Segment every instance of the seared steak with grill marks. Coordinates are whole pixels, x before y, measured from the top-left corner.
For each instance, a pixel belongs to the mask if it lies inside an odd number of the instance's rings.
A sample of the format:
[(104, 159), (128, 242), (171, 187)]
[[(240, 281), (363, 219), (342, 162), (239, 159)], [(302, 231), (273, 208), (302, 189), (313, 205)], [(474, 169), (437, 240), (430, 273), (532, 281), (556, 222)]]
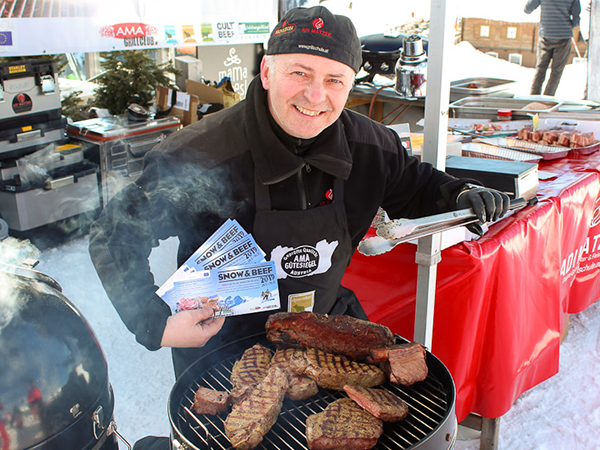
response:
[(370, 353), (370, 349), (380, 347), (387, 347), (394, 344), (394, 337), (390, 330), (385, 326), (347, 316), (331, 316), (309, 312), (292, 313), (288, 312), (281, 312), (270, 315), (266, 323), (267, 338), (272, 342), (285, 347), (317, 348), (332, 353), (344, 355), (355, 360), (364, 360)]
[(364, 409), (369, 412), (374, 416), (386, 422), (396, 422), (404, 419), (409, 412), (408, 405), (397, 396), (391, 392), (380, 389), (372, 388), (366, 388), (354, 385), (345, 385), (344, 390), (348, 396)]
[(238, 449), (247, 450), (255, 448), (263, 439), (265, 435), (277, 420), (288, 385), (287, 374), (277, 366), (272, 366), (262, 380), (241, 402), (234, 405), (224, 424), (225, 433), (233, 446)]
[(288, 348), (286, 349), (278, 349), (271, 360), (271, 365), (276, 365), (285, 370), (288, 374), (289, 387), (287, 392), (286, 397), (292, 400), (301, 400), (306, 399), (318, 393), (318, 387), (315, 381), (303, 375), (305, 368), (309, 364), (304, 351), (296, 348)]
[(383, 422), (363, 409), (350, 399), (345, 398), (336, 401), (328, 405), (326, 409), (322, 412), (308, 417), (306, 423), (306, 432), (309, 449), (314, 450), (332, 450), (336, 449), (355, 450), (365, 450), (370, 449), (376, 445), (378, 439), (383, 432)]
[(230, 380), (232, 384), (231, 397), (232, 403), (237, 403), (243, 399), (245, 395), (261, 381), (266, 375), (272, 355), (271, 351), (267, 348), (260, 344), (256, 344), (244, 352), (240, 360), (236, 361), (232, 369)]
[(308, 365), (305, 370), (304, 374), (315, 381), (321, 387), (328, 389), (342, 390), (345, 384), (349, 384), (360, 385), (366, 387), (371, 387), (379, 385), (385, 382), (385, 373), (377, 367), (370, 365), (349, 360), (341, 355), (335, 355), (315, 348), (306, 349), (306, 356), (308, 361)]
[(201, 414), (207, 414), (216, 415), (225, 411), (230, 404), (230, 396), (228, 392), (214, 390), (200, 386), (195, 394), (193, 408), (196, 413)]
[[(426, 379), (428, 374), (428, 370), (426, 362), (426, 349), (420, 344), (412, 341), (412, 343), (396, 345), (385, 350), (379, 349), (374, 350), (374, 354), (378, 354), (378, 358), (381, 362), (381, 367), (388, 376), (391, 382), (407, 386)], [(381, 357), (387, 353), (387, 360)]]
[(285, 368), (287, 370), (296, 375), (302, 375), (304, 372), (308, 363), (305, 352), (302, 350), (295, 348), (287, 348), (285, 349), (278, 349), (273, 356), (270, 363), (272, 365), (278, 365)]

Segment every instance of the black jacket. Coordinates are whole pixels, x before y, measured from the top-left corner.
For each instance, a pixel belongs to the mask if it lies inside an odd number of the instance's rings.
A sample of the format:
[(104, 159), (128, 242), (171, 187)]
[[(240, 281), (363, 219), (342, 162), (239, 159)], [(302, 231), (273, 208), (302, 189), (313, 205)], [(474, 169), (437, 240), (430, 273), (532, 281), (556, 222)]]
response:
[(379, 206), (383, 207), (391, 218), (424, 216), (454, 209), (456, 194), (465, 183), (407, 155), (395, 132), (351, 110), (345, 110), (334, 124), (310, 141), (300, 141), (285, 135), (271, 119), (266, 106), (266, 93), (257, 77), (250, 85), (246, 100), (209, 116), (175, 133), (146, 155), (144, 171), (138, 180), (121, 190), (107, 205), (99, 218), (91, 227), (90, 250), (93, 262), (109, 297), (123, 321), (139, 342), (151, 350), (158, 349), (170, 308), (155, 294), (156, 288), (147, 257), (160, 240), (175, 236), (180, 240), (178, 259), (181, 265), (228, 217), (235, 218), (248, 233), (253, 232), (255, 167), (260, 182), (269, 185), (273, 208), (295, 210), (316, 207), (325, 202), (334, 176), (344, 178), (345, 206), (354, 249), (368, 230)]

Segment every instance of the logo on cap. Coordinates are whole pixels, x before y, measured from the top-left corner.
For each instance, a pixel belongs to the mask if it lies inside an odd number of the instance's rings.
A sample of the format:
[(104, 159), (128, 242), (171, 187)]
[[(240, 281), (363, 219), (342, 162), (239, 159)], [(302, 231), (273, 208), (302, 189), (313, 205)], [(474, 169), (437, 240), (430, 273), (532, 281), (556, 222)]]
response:
[(273, 31), (273, 35), (275, 36), (283, 34), (292, 32), (296, 30), (296, 25), (293, 23), (291, 23), (286, 20), (284, 20), (284, 21), (279, 28), (278, 28)]
[(313, 21), (313, 27), (317, 29), (321, 29), (324, 25), (324, 22), (322, 18), (318, 18)]

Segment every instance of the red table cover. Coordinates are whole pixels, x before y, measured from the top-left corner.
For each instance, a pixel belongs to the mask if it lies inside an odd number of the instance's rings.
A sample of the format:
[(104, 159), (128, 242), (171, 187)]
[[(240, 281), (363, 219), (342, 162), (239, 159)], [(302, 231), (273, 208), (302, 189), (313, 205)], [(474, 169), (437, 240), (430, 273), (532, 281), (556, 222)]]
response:
[[(476, 241), (464, 242), (443, 250), (437, 276), (432, 352), (446, 365), (453, 377), (457, 392), (456, 411), (459, 422), (472, 411), (486, 418), (496, 418), (506, 413), (520, 394), (556, 374), (558, 370), (560, 339), (567, 314), (580, 312), (600, 297), (600, 181), (600, 151), (591, 155), (570, 155), (562, 159), (541, 163), (539, 169), (557, 175), (539, 184), (537, 205), (527, 207), (491, 226), (487, 234)], [(367, 257), (356, 252), (342, 282), (355, 291), (370, 319), (409, 339), (413, 339), (417, 272), (415, 260), (416, 245), (406, 243), (383, 255)]]

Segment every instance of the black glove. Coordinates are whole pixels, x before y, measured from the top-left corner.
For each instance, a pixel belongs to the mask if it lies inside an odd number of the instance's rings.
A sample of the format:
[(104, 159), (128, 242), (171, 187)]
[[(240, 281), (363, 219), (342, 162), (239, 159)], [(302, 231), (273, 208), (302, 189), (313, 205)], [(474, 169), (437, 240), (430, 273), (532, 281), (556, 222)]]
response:
[(510, 199), (507, 194), (496, 190), (477, 186), (469, 185), (466, 190), (462, 191), (457, 198), (457, 209), (461, 209), (472, 208), (480, 223), (475, 223), (467, 225), (467, 229), (480, 236), (484, 235), (481, 224), (488, 222), (492, 222), (504, 216), (509, 209)]

